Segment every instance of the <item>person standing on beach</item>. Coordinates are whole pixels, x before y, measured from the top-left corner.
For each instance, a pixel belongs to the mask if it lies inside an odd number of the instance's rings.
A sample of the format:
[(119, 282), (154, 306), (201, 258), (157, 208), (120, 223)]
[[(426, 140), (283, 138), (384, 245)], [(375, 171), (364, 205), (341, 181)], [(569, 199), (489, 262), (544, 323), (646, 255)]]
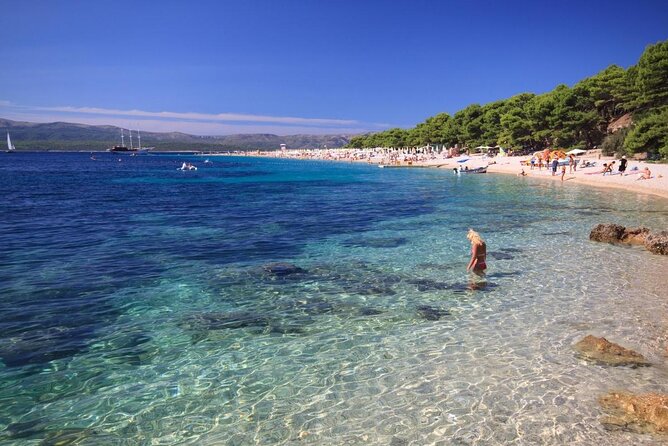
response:
[(561, 169), (561, 182), (565, 181), (564, 180), (564, 178), (566, 171), (566, 165), (564, 164)]
[(479, 275), (483, 275), (486, 268), (486, 244), (479, 233), (470, 228), (467, 234), (467, 238), (471, 243), (471, 258), (466, 271), (471, 271)]
[(626, 156), (622, 156), (618, 170), (621, 175), (623, 175), (626, 169), (627, 165), (627, 161)]
[(555, 156), (552, 160), (552, 176), (555, 176), (556, 174), (558, 163), (559, 162), (557, 157)]

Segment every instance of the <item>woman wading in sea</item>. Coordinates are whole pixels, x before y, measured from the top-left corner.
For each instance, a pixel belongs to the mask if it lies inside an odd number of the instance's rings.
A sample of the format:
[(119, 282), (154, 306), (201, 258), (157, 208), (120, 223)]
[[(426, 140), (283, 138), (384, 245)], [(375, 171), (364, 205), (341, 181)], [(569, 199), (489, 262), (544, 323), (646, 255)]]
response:
[(471, 258), (466, 271), (472, 271), (479, 275), (483, 275), (486, 268), (486, 243), (476, 231), (469, 229), (467, 234), (467, 238), (471, 243)]

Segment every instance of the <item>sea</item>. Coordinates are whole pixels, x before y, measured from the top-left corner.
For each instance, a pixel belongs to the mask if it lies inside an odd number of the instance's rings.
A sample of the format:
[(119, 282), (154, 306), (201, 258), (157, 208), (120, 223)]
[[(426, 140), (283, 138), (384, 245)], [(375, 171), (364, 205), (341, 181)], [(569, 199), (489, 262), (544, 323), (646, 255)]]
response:
[[(597, 399), (611, 391), (668, 393), (667, 347), (668, 343), (668, 257), (654, 255), (639, 247), (589, 242), (589, 232), (598, 222), (668, 229), (668, 201), (648, 195), (506, 175), (454, 175), (450, 169), (384, 169), (362, 163), (223, 156), (208, 157), (180, 154), (16, 153), (0, 155), (0, 445), (562, 445), (661, 444), (667, 437), (610, 424)], [(649, 367), (608, 367), (578, 357), (572, 345), (590, 333), (640, 352), (653, 364)], [(465, 235), (470, 227), (479, 232), (488, 244), (488, 273), (482, 277), (465, 272), (471, 249)], [(199, 170), (179, 171), (182, 162), (193, 162)]]

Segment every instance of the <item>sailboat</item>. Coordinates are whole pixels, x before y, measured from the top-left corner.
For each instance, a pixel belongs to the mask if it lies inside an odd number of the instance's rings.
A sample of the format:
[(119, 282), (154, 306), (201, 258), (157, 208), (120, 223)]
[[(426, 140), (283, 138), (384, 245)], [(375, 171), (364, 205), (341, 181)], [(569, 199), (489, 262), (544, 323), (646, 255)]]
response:
[(15, 146), (12, 145), (9, 133), (7, 131), (7, 144), (8, 148), (6, 152), (7, 153), (13, 153), (16, 149), (15, 150)]

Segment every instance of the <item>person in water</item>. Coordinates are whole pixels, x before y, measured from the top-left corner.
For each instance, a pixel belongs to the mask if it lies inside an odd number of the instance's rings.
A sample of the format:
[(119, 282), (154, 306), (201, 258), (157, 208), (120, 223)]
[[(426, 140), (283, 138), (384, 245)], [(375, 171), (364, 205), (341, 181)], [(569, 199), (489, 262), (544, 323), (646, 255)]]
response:
[(486, 268), (486, 243), (478, 233), (470, 228), (467, 235), (467, 239), (471, 242), (471, 258), (466, 271), (472, 271), (477, 274), (482, 274)]

